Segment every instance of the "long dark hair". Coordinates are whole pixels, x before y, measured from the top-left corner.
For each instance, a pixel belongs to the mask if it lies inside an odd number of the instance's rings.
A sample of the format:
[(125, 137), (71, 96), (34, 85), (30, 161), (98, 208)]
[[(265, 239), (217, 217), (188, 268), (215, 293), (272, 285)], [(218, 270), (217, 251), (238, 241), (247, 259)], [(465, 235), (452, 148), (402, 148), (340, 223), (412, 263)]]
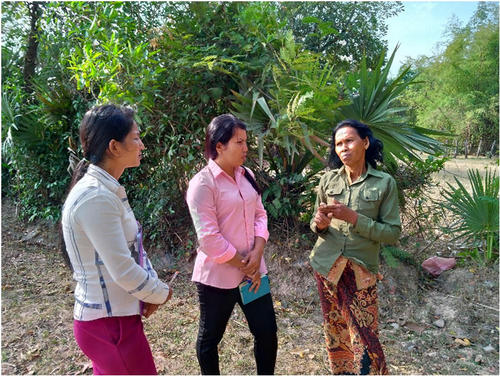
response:
[(347, 119), (337, 124), (333, 131), (332, 137), (330, 154), (328, 163), (331, 168), (339, 168), (344, 165), (335, 151), (335, 137), (338, 130), (345, 127), (350, 127), (356, 130), (361, 139), (364, 139), (368, 137), (369, 143), (368, 149), (366, 150), (365, 159), (373, 168), (377, 168), (377, 162), (383, 163), (383, 143), (379, 139), (375, 138), (372, 131), (367, 125), (356, 120)]
[[(245, 123), (233, 115), (231, 114), (224, 114), (213, 118), (207, 127), (205, 141), (205, 150), (204, 154), (206, 159), (216, 159), (218, 155), (216, 147), (219, 142), (225, 146), (233, 136), (236, 128), (238, 128), (246, 131), (247, 128)], [(255, 180), (248, 170), (243, 165), (244, 175), (258, 194), (261, 195), (262, 193)]]
[[(86, 173), (90, 163), (97, 164), (102, 161), (110, 141), (114, 139), (119, 142), (123, 141), (132, 129), (134, 122), (134, 111), (131, 107), (118, 106), (114, 104), (108, 104), (106, 105), (96, 106), (86, 112), (80, 124), (79, 133), (84, 158), (79, 162), (73, 171), (72, 178), (68, 190), (68, 194), (74, 186)], [(66, 264), (72, 268), (70, 263), (62, 233), (62, 223), (59, 224), (60, 240), (60, 248)]]

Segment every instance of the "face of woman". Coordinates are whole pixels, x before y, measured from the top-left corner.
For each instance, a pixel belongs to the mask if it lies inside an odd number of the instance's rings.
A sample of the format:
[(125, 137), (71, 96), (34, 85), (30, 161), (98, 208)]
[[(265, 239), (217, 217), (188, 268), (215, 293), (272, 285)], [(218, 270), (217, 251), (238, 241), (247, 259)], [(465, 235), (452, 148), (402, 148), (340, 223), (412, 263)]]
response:
[(364, 165), (366, 151), (369, 146), (369, 142), (368, 138), (362, 139), (355, 128), (347, 126), (342, 128), (341, 128), (336, 132), (335, 139), (335, 151), (343, 164), (349, 167), (353, 166)]
[(235, 128), (234, 133), (232, 137), (227, 144), (218, 143), (216, 148), (218, 155), (216, 159), (226, 165), (234, 168), (242, 165), (246, 159), (247, 153), (248, 152), (246, 131), (240, 128)]
[(137, 125), (135, 121), (130, 131), (122, 142), (120, 143), (122, 147), (122, 160), (125, 168), (132, 167), (138, 167), (142, 158), (142, 151), (145, 147), (140, 138), (139, 130)]

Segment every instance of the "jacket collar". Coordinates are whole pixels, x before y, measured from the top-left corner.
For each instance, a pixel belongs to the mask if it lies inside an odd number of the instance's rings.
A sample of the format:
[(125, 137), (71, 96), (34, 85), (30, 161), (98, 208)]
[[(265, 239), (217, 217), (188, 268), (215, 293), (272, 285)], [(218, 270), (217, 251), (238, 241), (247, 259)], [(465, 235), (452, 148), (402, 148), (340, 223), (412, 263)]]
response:
[(106, 171), (94, 164), (90, 164), (86, 173), (95, 178), (104, 185), (112, 192), (118, 194), (124, 189), (116, 179)]

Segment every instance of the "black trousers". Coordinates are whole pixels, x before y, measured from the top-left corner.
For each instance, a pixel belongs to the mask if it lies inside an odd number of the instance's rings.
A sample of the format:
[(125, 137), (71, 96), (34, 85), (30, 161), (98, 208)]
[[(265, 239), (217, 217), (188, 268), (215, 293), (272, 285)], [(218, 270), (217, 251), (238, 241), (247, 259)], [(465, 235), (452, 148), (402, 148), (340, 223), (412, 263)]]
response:
[(202, 374), (220, 374), (219, 366), (218, 345), (222, 339), (229, 319), (236, 303), (240, 305), (243, 311), (254, 339), (254, 353), (257, 369), (257, 374), (263, 374), (270, 375), (274, 373), (277, 351), (277, 328), (275, 314), (272, 301), (271, 294), (267, 294), (245, 305), (242, 304), (238, 288), (230, 289), (221, 289), (199, 283), (196, 283), (199, 297), (200, 311), (199, 331), (196, 346), (197, 355)]

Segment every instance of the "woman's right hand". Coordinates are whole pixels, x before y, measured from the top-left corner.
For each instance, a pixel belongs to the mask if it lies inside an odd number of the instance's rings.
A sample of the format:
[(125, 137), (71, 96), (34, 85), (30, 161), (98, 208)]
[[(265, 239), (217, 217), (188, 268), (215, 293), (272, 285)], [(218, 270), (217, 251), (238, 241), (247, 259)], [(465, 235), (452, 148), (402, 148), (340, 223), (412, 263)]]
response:
[(151, 303), (143, 302), (143, 307), (142, 314), (145, 318), (149, 318), (159, 307), (161, 305)]
[(226, 262), (228, 264), (237, 267), (238, 269), (245, 266), (246, 264), (246, 260), (237, 252), (236, 252), (233, 258)]
[(169, 293), (166, 300), (162, 304), (158, 304), (143, 302), (143, 309), (142, 313), (145, 318), (147, 318), (153, 314), (160, 306), (167, 303), (171, 298), (173, 294), (173, 291), (171, 287), (169, 287)]
[(327, 206), (325, 203), (321, 203), (318, 208), (315, 215), (314, 220), (317, 230), (321, 231), (327, 228), (330, 224), (331, 220), (334, 214), (330, 212), (326, 212), (325, 209)]

